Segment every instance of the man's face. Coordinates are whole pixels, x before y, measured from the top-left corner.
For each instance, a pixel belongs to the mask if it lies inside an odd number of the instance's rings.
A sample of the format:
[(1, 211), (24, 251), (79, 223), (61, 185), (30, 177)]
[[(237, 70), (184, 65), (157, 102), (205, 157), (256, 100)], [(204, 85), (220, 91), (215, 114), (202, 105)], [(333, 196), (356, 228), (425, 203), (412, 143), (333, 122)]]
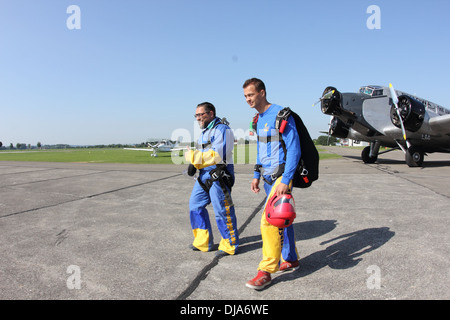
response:
[(247, 102), (250, 106), (252, 108), (258, 107), (262, 106), (265, 100), (265, 92), (266, 91), (262, 90), (258, 92), (253, 84), (251, 84), (244, 88), (244, 96)]
[(197, 107), (195, 116), (198, 123), (201, 129), (205, 129), (214, 118), (213, 112), (211, 111), (205, 111), (205, 108), (203, 107)]

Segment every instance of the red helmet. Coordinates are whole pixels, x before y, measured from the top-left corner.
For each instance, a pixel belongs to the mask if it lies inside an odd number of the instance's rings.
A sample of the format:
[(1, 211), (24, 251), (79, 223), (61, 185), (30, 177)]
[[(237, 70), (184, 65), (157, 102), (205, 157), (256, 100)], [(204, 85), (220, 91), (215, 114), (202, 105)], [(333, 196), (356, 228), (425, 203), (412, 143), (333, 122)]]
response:
[(266, 210), (266, 219), (270, 224), (279, 228), (285, 228), (291, 225), (296, 217), (295, 204), (294, 199), (291, 194), (282, 194), (280, 197), (275, 194), (267, 201)]

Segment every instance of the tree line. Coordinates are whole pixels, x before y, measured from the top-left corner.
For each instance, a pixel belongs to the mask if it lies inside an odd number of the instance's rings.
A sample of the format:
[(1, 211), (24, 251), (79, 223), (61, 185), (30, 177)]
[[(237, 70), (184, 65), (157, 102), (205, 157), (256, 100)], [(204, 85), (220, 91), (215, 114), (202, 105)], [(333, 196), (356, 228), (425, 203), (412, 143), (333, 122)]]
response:
[[(23, 143), (16, 143), (15, 147), (12, 142), (8, 147), (4, 146), (0, 140), (0, 150), (10, 149), (11, 150), (15, 149), (19, 150), (34, 149), (58, 149), (81, 148), (122, 148), (137, 147), (142, 148), (147, 147), (147, 143), (143, 142), (139, 144), (119, 144), (97, 145), (89, 145), (77, 146), (65, 144), (42, 145), (42, 143), (38, 142), (34, 145)], [(316, 145), (336, 145), (338, 139), (334, 137), (328, 136), (320, 136), (316, 139), (313, 140)], [(249, 143), (248, 141), (245, 141), (245, 145)]]
[(119, 144), (97, 145), (80, 145), (58, 144), (48, 144), (44, 145), (40, 142), (38, 142), (34, 145), (23, 143), (15, 143), (17, 144), (10, 143), (8, 147), (3, 145), (3, 144), (0, 140), (0, 150), (16, 150), (39, 149), (60, 149), (83, 148), (115, 148), (138, 147), (147, 147), (147, 143), (143, 142), (138, 144)]

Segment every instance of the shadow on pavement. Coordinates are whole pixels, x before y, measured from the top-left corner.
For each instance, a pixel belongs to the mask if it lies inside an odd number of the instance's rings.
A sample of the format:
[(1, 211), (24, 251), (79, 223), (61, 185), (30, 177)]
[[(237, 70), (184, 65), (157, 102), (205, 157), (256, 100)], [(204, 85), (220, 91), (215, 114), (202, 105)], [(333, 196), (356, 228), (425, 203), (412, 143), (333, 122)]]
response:
[(272, 284), (307, 276), (327, 266), (334, 269), (345, 269), (355, 267), (361, 260), (363, 255), (380, 247), (390, 240), (396, 232), (390, 231), (388, 227), (381, 227), (379, 228), (369, 228), (342, 235), (338, 237), (322, 242), (321, 245), (325, 245), (338, 240), (340, 241), (329, 246), (327, 248), (300, 259), (300, 268), (292, 273), (283, 274), (273, 279)]
[[(312, 221), (309, 221), (294, 223), (295, 240), (297, 241), (310, 239), (321, 236), (333, 230), (336, 226), (336, 220), (316, 220)], [(262, 248), (262, 243), (261, 234), (242, 238), (240, 240), (239, 255), (244, 253)]]

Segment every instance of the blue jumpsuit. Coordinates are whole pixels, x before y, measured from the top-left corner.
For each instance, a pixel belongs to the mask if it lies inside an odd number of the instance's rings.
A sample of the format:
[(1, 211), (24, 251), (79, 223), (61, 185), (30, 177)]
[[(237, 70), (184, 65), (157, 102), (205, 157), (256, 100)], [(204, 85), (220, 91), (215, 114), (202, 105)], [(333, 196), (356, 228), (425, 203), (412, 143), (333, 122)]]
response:
[(202, 251), (208, 251), (212, 250), (213, 244), (213, 235), (208, 213), (206, 206), (211, 203), (213, 207), (218, 228), (222, 238), (219, 244), (218, 249), (230, 254), (236, 254), (239, 242), (235, 210), (234, 206), (231, 202), (231, 190), (227, 188), (230, 199), (226, 198), (219, 181), (214, 181), (208, 193), (198, 182), (199, 178), (203, 183), (210, 178), (210, 174), (211, 170), (215, 169), (217, 164), (221, 164), (226, 163), (226, 167), (234, 182), (234, 169), (232, 152), (234, 147), (234, 136), (232, 131), (227, 125), (220, 123), (220, 118), (215, 118), (206, 129), (203, 130), (201, 135), (198, 140), (197, 150), (190, 153), (191, 162), (199, 171), (199, 175), (192, 191), (189, 203), (191, 225), (194, 236), (193, 246)]
[[(254, 178), (258, 179), (263, 175), (265, 179), (273, 184), (264, 183), (264, 189), (267, 195), (267, 199), (270, 199), (274, 192), (276, 186), (281, 182), (291, 187), (294, 174), (301, 155), (299, 138), (294, 119), (289, 117), (287, 126), (282, 135), (282, 138), (286, 146), (286, 156), (279, 138), (279, 131), (275, 129), (275, 123), (278, 112), (284, 108), (280, 106), (273, 104), (263, 113), (259, 114), (259, 118), (257, 124), (257, 133), (258, 137), (257, 148), (257, 157), (256, 164), (262, 166), (262, 173), (255, 171)], [(298, 255), (295, 243), (295, 238), (293, 225), (283, 229), (280, 229), (268, 223), (265, 217), (265, 207), (263, 213), (261, 220), (261, 232), (263, 243), (263, 258), (259, 265), (258, 270), (274, 273), (279, 269), (280, 258), (284, 261), (294, 261), (298, 260)], [(276, 181), (272, 181), (270, 174), (277, 173), (278, 166), (285, 164), (284, 172)]]

